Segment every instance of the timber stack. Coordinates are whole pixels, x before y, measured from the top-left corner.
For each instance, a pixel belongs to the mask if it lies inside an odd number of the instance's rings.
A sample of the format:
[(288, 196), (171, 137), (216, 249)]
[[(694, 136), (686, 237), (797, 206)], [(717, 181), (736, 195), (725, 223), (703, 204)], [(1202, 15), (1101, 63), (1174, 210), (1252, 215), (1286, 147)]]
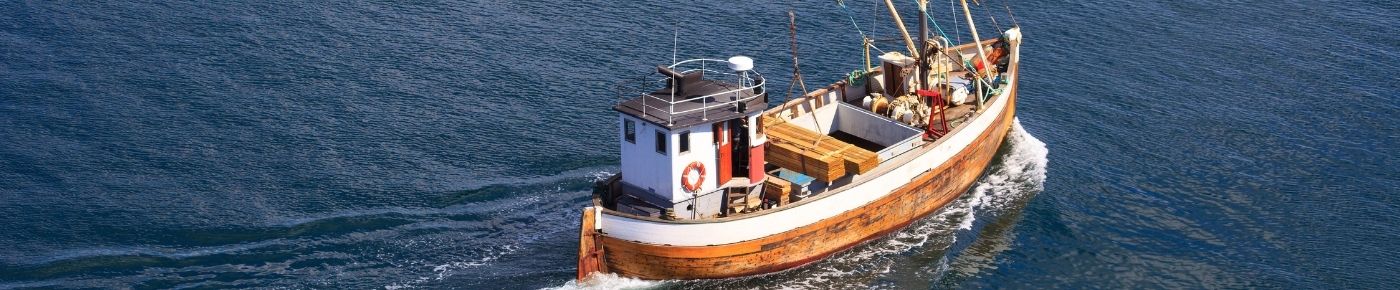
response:
[(785, 122), (780, 121), (769, 124), (766, 128), (770, 143), (768, 162), (773, 162), (780, 167), (793, 169), (824, 182), (829, 182), (848, 174), (864, 174), (875, 168), (879, 163), (878, 157), (875, 153), (825, 135)]

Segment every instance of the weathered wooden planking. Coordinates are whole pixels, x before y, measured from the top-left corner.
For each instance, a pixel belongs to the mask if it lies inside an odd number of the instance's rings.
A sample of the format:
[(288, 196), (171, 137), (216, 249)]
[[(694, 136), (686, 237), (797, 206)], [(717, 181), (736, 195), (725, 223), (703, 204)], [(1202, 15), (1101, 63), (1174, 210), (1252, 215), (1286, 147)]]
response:
[(594, 207), (585, 207), (583, 212), (581, 221), (578, 260), (577, 277), (580, 282), (589, 276), (592, 272), (607, 272), (602, 246), (599, 242), (597, 232), (594, 227), (596, 216), (596, 212)]
[[(768, 124), (766, 130), (771, 142), (788, 144), (800, 151), (791, 153), (815, 158), (817, 162), (828, 163), (842, 162), (839, 166), (845, 167), (841, 171), (842, 175), (849, 173), (863, 174), (868, 172), (879, 165), (878, 154), (839, 140), (790, 123), (782, 122)], [(823, 181), (841, 177), (837, 176), (824, 177)], [(827, 164), (827, 166), (838, 166), (838, 164)]]
[(791, 182), (772, 175), (768, 175), (765, 181), (764, 188), (764, 197), (777, 202), (778, 206), (782, 206), (788, 203), (790, 194), (793, 192), (793, 186)]
[(850, 144), (826, 135), (818, 133), (790, 123), (780, 123), (770, 126), (769, 134), (772, 138), (798, 144), (806, 144), (844, 159), (847, 163), (851, 163), (857, 173), (865, 173), (879, 164), (878, 154), (855, 146), (845, 146)]
[(817, 151), (805, 150), (784, 142), (769, 142), (765, 156), (765, 162), (795, 171), (822, 181), (827, 182), (846, 175), (844, 164), (837, 158), (821, 155)]
[(878, 154), (870, 151), (855, 147), (854, 150), (847, 150), (841, 153), (842, 158), (845, 162), (846, 171), (851, 173), (862, 174), (869, 172), (878, 166), (880, 162)]

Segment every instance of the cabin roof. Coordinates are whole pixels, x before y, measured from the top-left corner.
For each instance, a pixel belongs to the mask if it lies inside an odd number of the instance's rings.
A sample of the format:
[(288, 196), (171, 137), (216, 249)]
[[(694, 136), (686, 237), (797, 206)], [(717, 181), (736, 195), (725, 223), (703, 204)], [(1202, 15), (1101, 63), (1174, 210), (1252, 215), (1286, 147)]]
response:
[(670, 86), (624, 101), (613, 108), (618, 111), (672, 130), (679, 128), (685, 128), (700, 124), (734, 119), (765, 110), (768, 106), (766, 94), (762, 89), (752, 90), (741, 90), (739, 85), (725, 82), (702, 79), (698, 77), (686, 78), (680, 90), (673, 92)]

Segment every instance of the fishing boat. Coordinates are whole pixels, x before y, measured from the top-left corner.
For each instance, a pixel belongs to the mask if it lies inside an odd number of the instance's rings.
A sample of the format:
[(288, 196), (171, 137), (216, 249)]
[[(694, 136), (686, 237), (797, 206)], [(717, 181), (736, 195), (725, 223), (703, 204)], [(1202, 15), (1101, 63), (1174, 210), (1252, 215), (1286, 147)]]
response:
[[(622, 171), (597, 183), (590, 205), (582, 211), (577, 273), (580, 280), (595, 272), (645, 279), (710, 279), (764, 274), (802, 266), (894, 232), (944, 207), (964, 193), (984, 173), (1014, 121), (1021, 38), (1019, 26), (1004, 30), (998, 38), (979, 39), (965, 0), (962, 9), (974, 42), (953, 45), (946, 36), (930, 38), (922, 6), (917, 40), (908, 33), (893, 4), (886, 2), (908, 52), (887, 52), (872, 61), (870, 49), (874, 40), (865, 36), (865, 63), (844, 79), (770, 107), (766, 78), (754, 69), (754, 59), (742, 56), (719, 59), (692, 59), (655, 67), (654, 76), (626, 89), (616, 107)], [(795, 63), (794, 84), (802, 81)], [(794, 26), (794, 64), (797, 58)]]

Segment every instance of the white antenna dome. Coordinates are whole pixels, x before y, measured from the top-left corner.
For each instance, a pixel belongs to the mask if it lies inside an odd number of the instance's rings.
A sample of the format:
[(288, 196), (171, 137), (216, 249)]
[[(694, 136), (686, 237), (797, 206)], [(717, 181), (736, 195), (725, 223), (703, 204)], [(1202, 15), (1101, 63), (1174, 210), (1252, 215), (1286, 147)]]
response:
[(745, 56), (735, 56), (728, 59), (729, 67), (732, 70), (741, 72), (748, 71), (753, 69), (753, 59)]

